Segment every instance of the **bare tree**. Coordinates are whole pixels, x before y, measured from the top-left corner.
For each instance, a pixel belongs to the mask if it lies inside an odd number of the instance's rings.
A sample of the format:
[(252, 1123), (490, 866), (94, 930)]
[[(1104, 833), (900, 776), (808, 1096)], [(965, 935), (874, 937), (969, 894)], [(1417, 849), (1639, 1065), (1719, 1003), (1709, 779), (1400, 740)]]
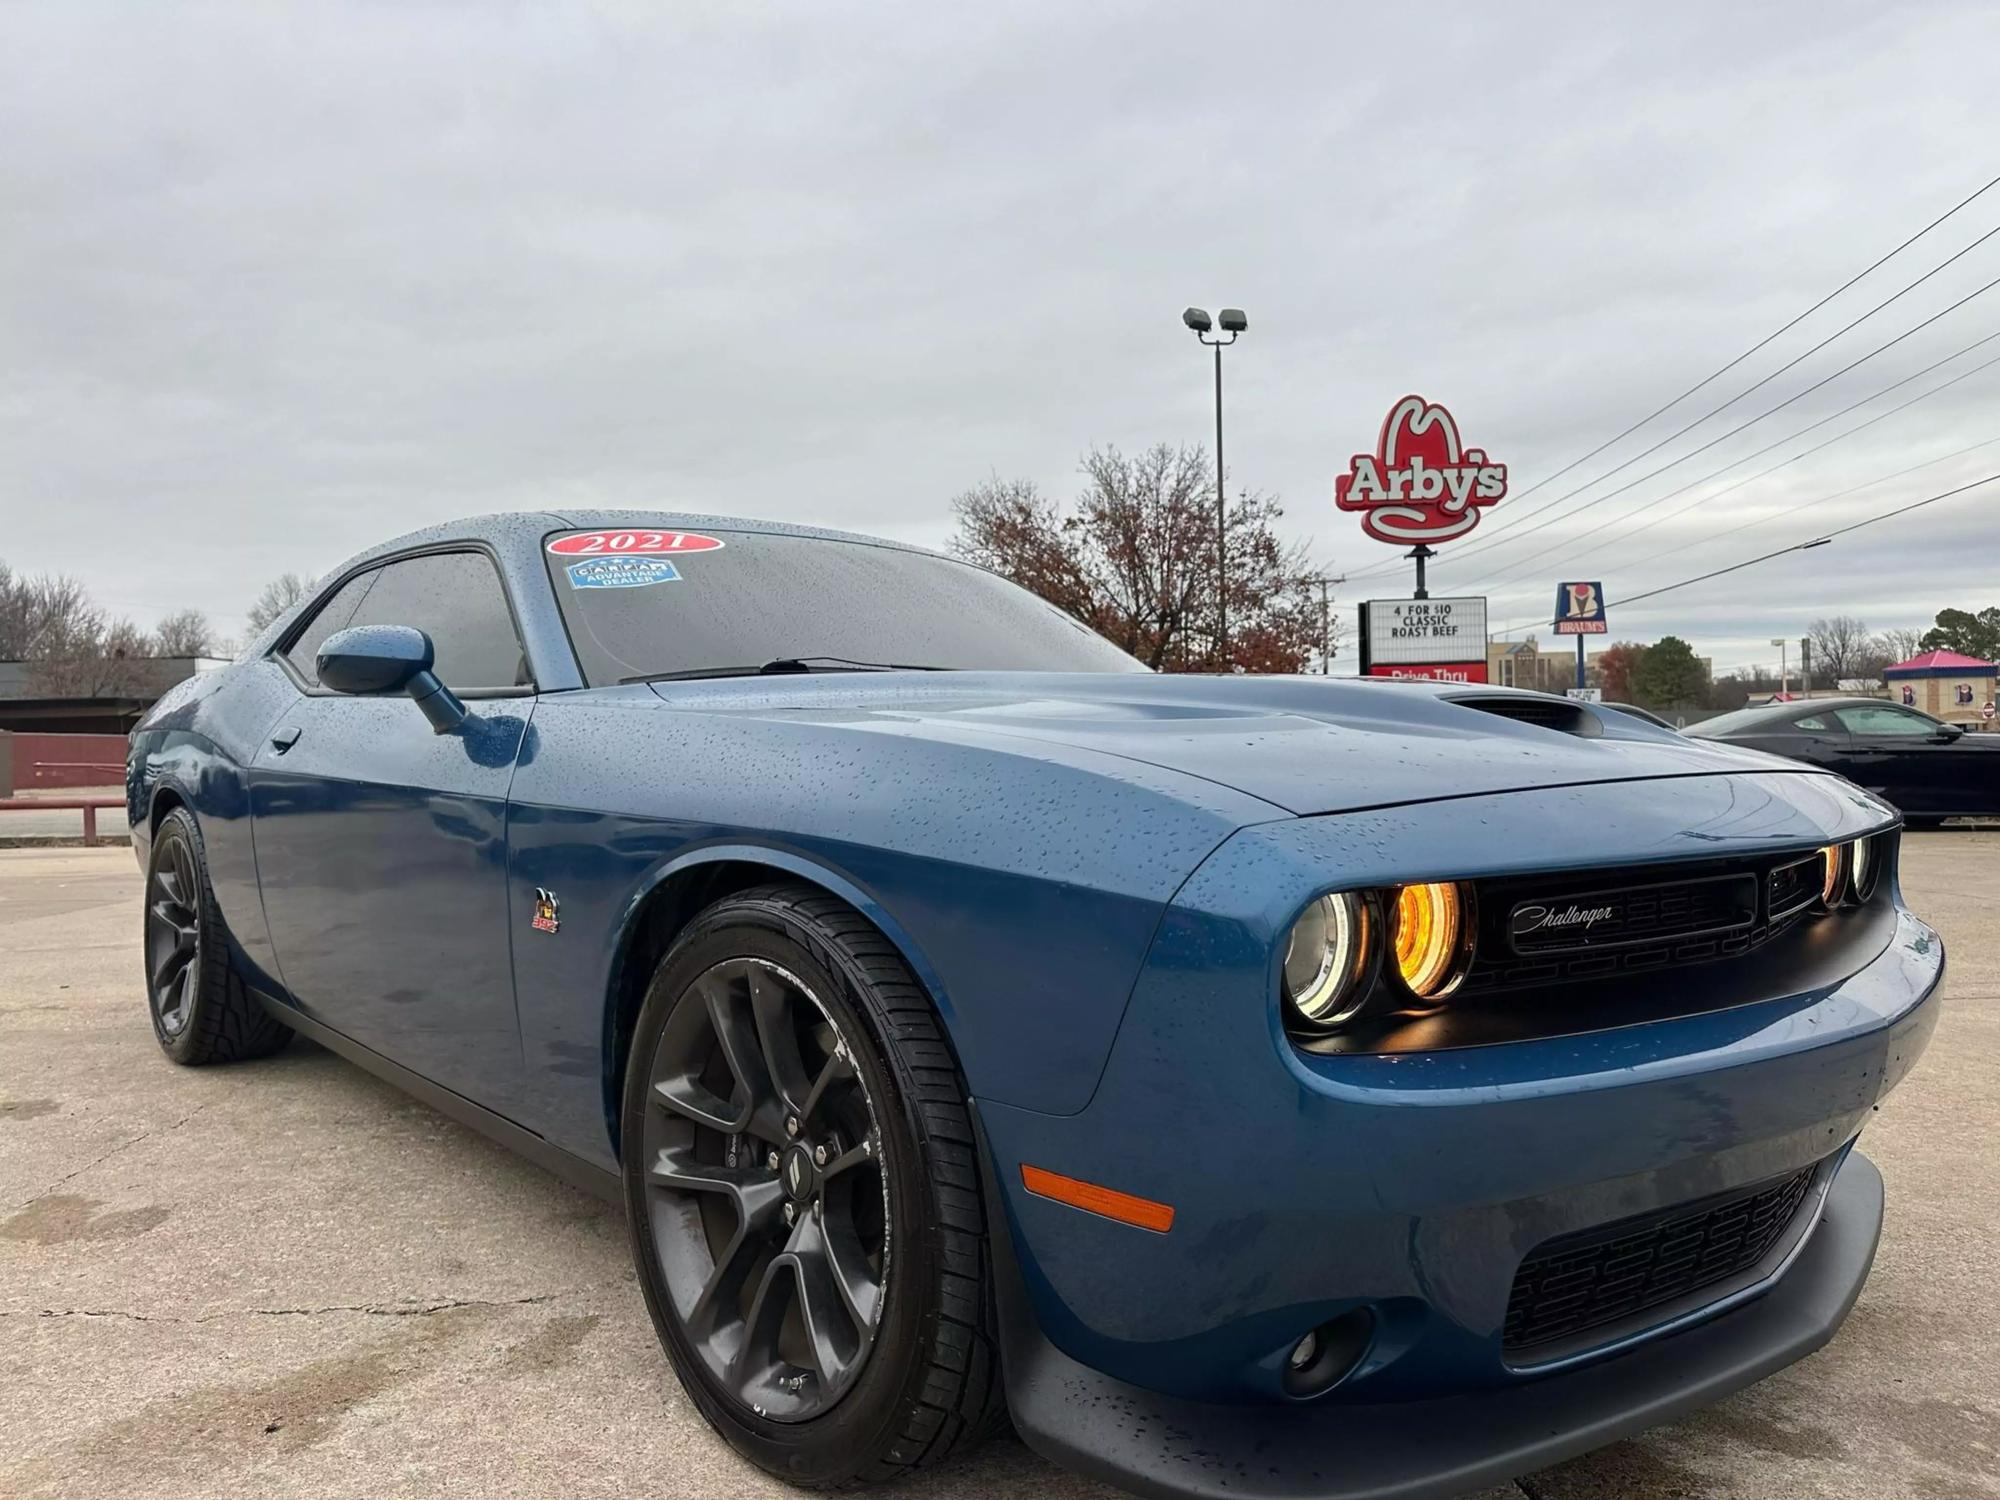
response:
[(53, 640), (66, 649), (88, 632), (102, 629), (102, 618), (91, 604), (81, 584), (73, 578), (49, 575), (29, 577), (14, 574), (0, 563), (0, 660), (34, 660), (42, 643)]
[(1919, 628), (1893, 628), (1880, 632), (1875, 638), (1877, 653), (1885, 665), (1893, 665), (1916, 656), (1922, 649), (1920, 644), (1924, 631)]
[[(0, 563), (0, 658), (26, 662), (31, 691), (51, 696), (126, 697), (143, 695), (152, 685), (148, 661), (155, 653), (155, 641), (127, 620), (111, 620), (95, 605), (76, 578), (54, 575), (21, 577)], [(185, 611), (167, 623), (190, 616), (207, 628), (197, 611)]]
[(147, 636), (128, 620), (108, 621), (101, 611), (85, 599), (80, 607), (45, 621), (43, 631), (28, 653), (29, 682), (37, 693), (67, 697), (127, 697), (140, 695), (149, 684), (148, 661), (152, 654)]
[(213, 628), (204, 613), (199, 609), (190, 607), (173, 613), (161, 620), (154, 634), (154, 653), (163, 657), (202, 657), (216, 654), (216, 643)]
[(266, 585), (247, 612), (251, 635), (259, 633), (309, 593), (311, 583), (299, 574), (286, 572)]
[(1320, 645), (1321, 621), (1312, 574), (1302, 547), (1280, 541), (1272, 526), (1283, 510), (1271, 498), (1245, 492), (1228, 508), (1227, 529), (1229, 648), (1227, 662), (1217, 652), (1220, 622), (1212, 467), (1203, 449), (1159, 445), (1130, 457), (1112, 447), (1091, 451), (1082, 462), (1085, 487), (1070, 509), (1042, 495), (1032, 482), (992, 477), (952, 501), (960, 524), (954, 550), (1030, 588), (1157, 670), (1298, 672)]
[(1863, 621), (1853, 616), (1838, 615), (1813, 620), (1808, 628), (1807, 638), (1811, 645), (1813, 673), (1825, 678), (1830, 685), (1862, 675), (1862, 668), (1872, 659), (1874, 643)]

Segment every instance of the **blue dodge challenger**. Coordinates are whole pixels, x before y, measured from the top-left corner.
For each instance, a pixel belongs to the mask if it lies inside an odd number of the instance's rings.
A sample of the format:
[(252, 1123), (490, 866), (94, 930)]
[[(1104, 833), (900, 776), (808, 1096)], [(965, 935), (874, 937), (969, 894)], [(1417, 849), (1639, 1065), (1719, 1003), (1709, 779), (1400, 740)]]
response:
[(132, 734), (128, 811), (145, 876), (145, 978), (159, 1046), (184, 1065), (260, 1057), (301, 1033), (626, 1207), (645, 1306), (692, 1402), (750, 1460), (806, 1487), (886, 1480), (959, 1452), (1006, 1420), (1052, 1459), (1143, 1493), (1176, 1496), (1445, 1496), (1532, 1469), (1708, 1404), (1825, 1344), (1861, 1292), (1883, 1220), (1882, 1181), (1855, 1139), (1929, 1040), (1945, 958), (1937, 934), (1901, 903), (1896, 812), (1835, 775), (1544, 696), (1460, 685), (1157, 676), (1031, 593), (956, 559), (858, 536), (712, 517), (584, 512), (484, 517), (413, 534), (347, 562), (225, 669), (176, 687)]

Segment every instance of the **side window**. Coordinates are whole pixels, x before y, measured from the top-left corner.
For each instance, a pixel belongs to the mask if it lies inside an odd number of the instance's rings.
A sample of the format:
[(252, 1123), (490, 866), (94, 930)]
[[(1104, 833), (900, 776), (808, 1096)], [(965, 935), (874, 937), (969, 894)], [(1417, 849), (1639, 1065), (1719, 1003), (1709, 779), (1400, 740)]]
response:
[(1792, 720), (1793, 727), (1805, 731), (1814, 731), (1825, 732), (1829, 727), (1826, 718), (1820, 715), (1808, 715)]
[(326, 638), (347, 626), (378, 576), (376, 572), (366, 572), (353, 577), (322, 605), (284, 655), (308, 684), (318, 685), (316, 658), (319, 648)]
[(485, 554), (473, 552), (427, 554), (386, 565), (349, 623), (356, 625), (405, 625), (425, 631), (434, 643), (436, 672), (445, 685), (459, 692), (520, 686), (530, 683), (526, 659), (496, 570)]
[(1937, 728), (1933, 721), (1919, 714), (1886, 704), (1844, 708), (1837, 711), (1836, 715), (1846, 728), (1854, 733), (1916, 737), (1927, 737)]

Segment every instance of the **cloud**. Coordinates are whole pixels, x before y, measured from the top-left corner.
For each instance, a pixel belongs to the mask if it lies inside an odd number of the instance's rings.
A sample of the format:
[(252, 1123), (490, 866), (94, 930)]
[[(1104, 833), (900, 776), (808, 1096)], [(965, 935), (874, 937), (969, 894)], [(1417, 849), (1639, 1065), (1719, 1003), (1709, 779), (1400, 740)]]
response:
[[(196, 602), (234, 626), (268, 575), (319, 570), (393, 533), (466, 511), (596, 503), (723, 510), (943, 542), (949, 496), (994, 468), (1067, 490), (1089, 445), (1210, 438), (1209, 367), (1177, 319), (1187, 302), (1244, 306), (1252, 327), (1227, 360), (1228, 448), (1234, 480), (1282, 495), (1290, 523), (1335, 573), (1390, 556), (1331, 506), (1331, 479), (1405, 390), (1439, 399), (1524, 485), (1577, 457), (1791, 316), (1977, 184), (1972, 143), (2000, 139), (2000, 107), (1986, 74), (2000, 31), (1990, 7), (1694, 6), (1613, 15), (1598, 7), (828, 7), (780, 10), (422, 6), (146, 8), (65, 3), (0, 15), (0, 554), (18, 568), (77, 572), (103, 600), (146, 620)], [(1992, 546), (1989, 501), (1966, 501), (1614, 617), (1614, 631), (1683, 633), (1724, 663), (1836, 603), (1883, 626), (1989, 598)], [(1560, 526), (1492, 559), (1538, 564), (1494, 590), (1495, 619), (1538, 611), (1559, 570), (1603, 577), (1612, 600), (1715, 566), (1704, 534), (1999, 433), (1995, 371), (1620, 547), (1616, 529), (1564, 556)], [(2000, 290), (1734, 442), (1590, 513), (1582, 527), (1762, 445), (2000, 326)], [(2000, 272), (2000, 238), (1742, 407), (1749, 416)], [(1741, 372), (1752, 380), (2000, 219), (2000, 189)], [(1993, 450), (1713, 545), (1733, 561), (1996, 462)], [(1484, 583), (1478, 563), (1445, 554), (1437, 586)], [(1473, 539), (1507, 534), (1504, 504)]]

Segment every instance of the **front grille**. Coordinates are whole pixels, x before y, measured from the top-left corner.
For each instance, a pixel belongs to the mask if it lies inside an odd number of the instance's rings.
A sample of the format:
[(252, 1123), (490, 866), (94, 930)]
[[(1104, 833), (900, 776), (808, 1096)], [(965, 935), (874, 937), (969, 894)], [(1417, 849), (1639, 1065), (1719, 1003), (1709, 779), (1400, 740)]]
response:
[(1504, 1325), (1503, 1348), (1510, 1355), (1577, 1338), (1745, 1274), (1781, 1239), (1807, 1199), (1817, 1168), (1811, 1166), (1780, 1181), (1725, 1194), (1546, 1241), (1522, 1262), (1514, 1281)]
[(1539, 876), (1494, 876), (1477, 882), (1478, 931), (1472, 963), (1459, 992), (1464, 998), (1527, 987), (1542, 988), (1743, 957), (1782, 935), (1813, 912), (1819, 891), (1819, 856), (1813, 853), (1595, 872), (1575, 871)]
[(1767, 907), (1774, 917), (1782, 917), (1802, 910), (1822, 895), (1824, 883), (1824, 866), (1822, 856), (1815, 854), (1772, 870), (1767, 878)]
[(1587, 949), (1595, 950), (1684, 936), (1748, 930), (1758, 915), (1756, 880), (1748, 874), (1556, 895), (1538, 894), (1516, 903), (1509, 914), (1509, 937), (1515, 952), (1522, 957)]

